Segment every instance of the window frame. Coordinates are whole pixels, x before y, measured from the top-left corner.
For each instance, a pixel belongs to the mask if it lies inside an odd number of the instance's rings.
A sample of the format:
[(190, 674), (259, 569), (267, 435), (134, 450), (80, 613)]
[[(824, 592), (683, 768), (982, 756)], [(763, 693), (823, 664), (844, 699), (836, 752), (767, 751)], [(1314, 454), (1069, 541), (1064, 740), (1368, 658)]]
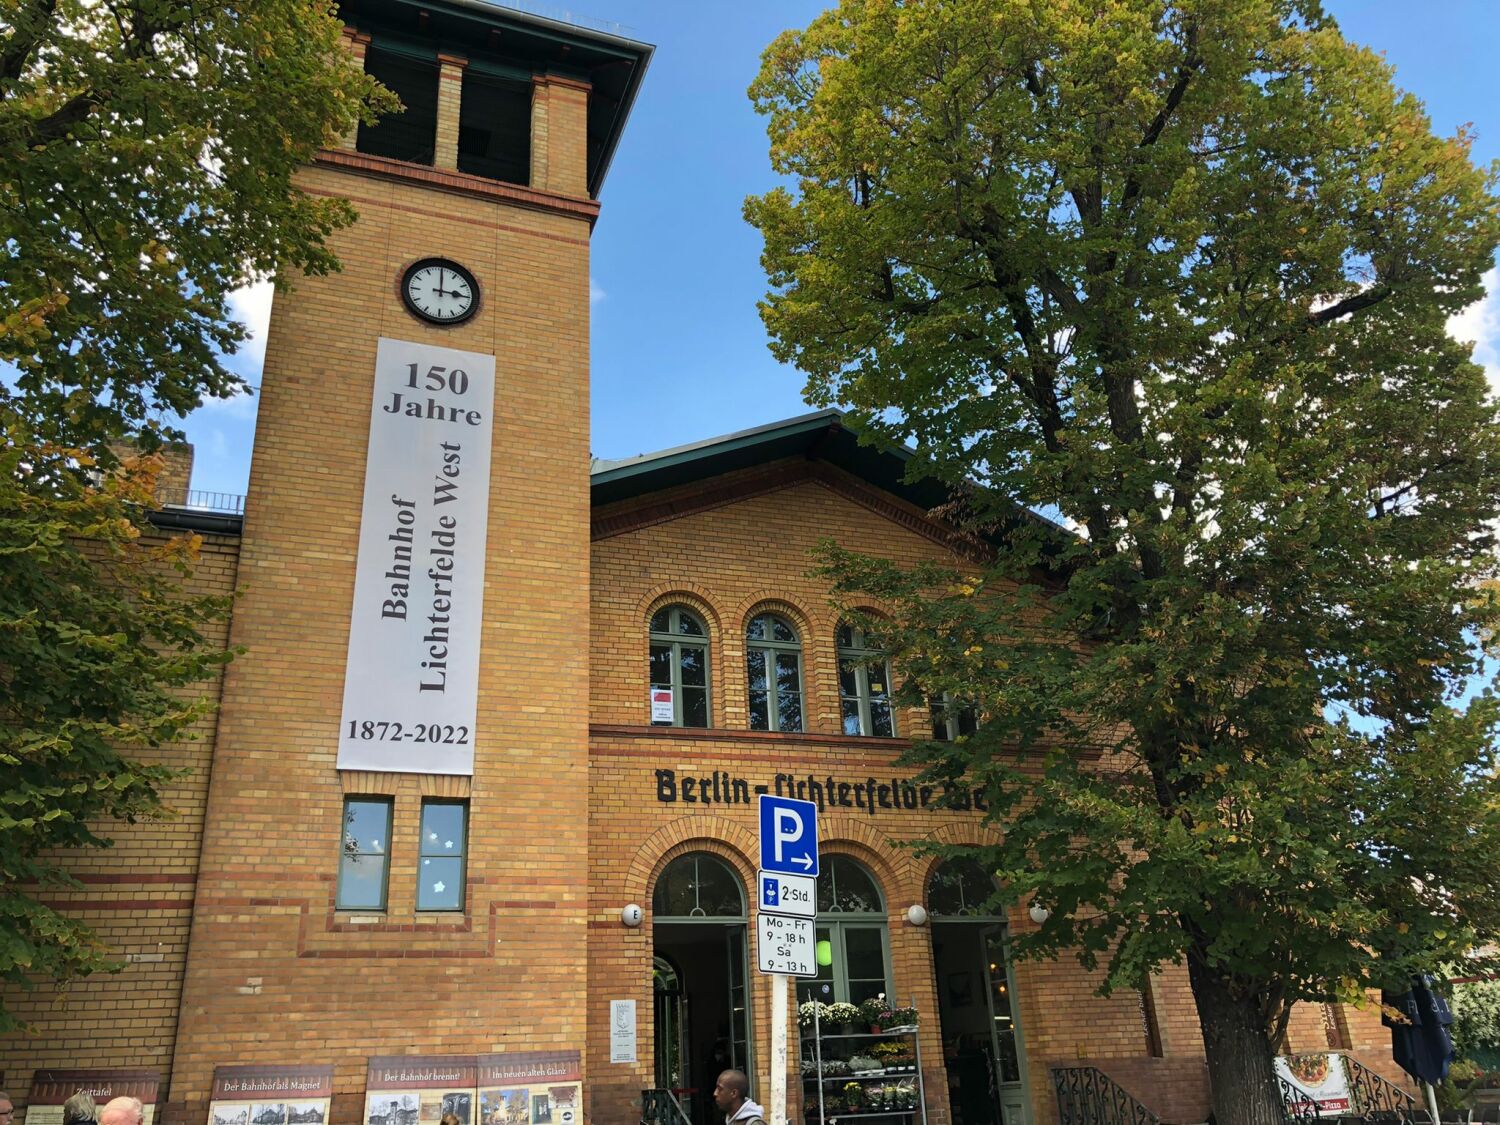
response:
[[(746, 656), (747, 722), (751, 730), (773, 733), (802, 733), (806, 731), (805, 682), (801, 635), (795, 624), (785, 615), (770, 609), (752, 615), (746, 626)], [(777, 686), (776, 657), (785, 654), (793, 655), (796, 661), (797, 683), (798, 725), (790, 730), (781, 725), (780, 708), (780, 692)], [(754, 703), (751, 698), (753, 691), (750, 685), (750, 655), (753, 651), (761, 653), (765, 663), (766, 727), (753, 726)], [(789, 641), (774, 640), (770, 635), (770, 621), (780, 621), (792, 634), (795, 640)], [(769, 623), (762, 638), (752, 639), (749, 632), (755, 623), (763, 620)]]
[[(835, 628), (835, 645), (840, 701), (840, 727), (846, 722), (845, 705), (850, 699), (856, 702), (859, 726), (858, 737), (894, 738), (899, 736), (897, 711), (891, 686), (891, 660), (884, 648), (872, 642), (865, 630), (849, 622), (842, 622)], [(889, 710), (890, 730), (888, 734), (875, 733), (872, 706), (874, 699), (870, 686), (870, 667), (876, 664), (883, 665), (886, 687), (882, 696)], [(844, 691), (843, 674), (845, 664), (851, 665), (855, 678), (855, 694), (851, 696)], [(845, 629), (850, 633), (850, 645), (842, 643)], [(857, 736), (845, 728), (842, 733), (849, 737)]]
[[(470, 827), (470, 800), (463, 798), (424, 797), (421, 801), (419, 812), (415, 897), (415, 911), (424, 914), (450, 914), (467, 912), (467, 873), (469, 853), (467, 845)], [(422, 859), (459, 859), (459, 885), (456, 906), (422, 906), (423, 889), (422, 870)], [(426, 812), (430, 807), (451, 806), (461, 808), (463, 816), (460, 849), (456, 856), (448, 852), (428, 853), (425, 849)]]
[[(664, 686), (673, 692), (673, 719), (671, 724), (652, 722), (652, 726), (692, 729), (710, 729), (713, 724), (712, 701), (712, 658), (711, 634), (705, 617), (691, 606), (678, 602), (658, 606), (647, 619), (648, 643), (648, 692)], [(704, 724), (689, 726), (683, 719), (685, 694), (682, 682), (682, 651), (684, 647), (701, 648), (703, 652), (704, 672)], [(671, 683), (663, 685), (652, 679), (651, 667), (654, 651), (657, 647), (669, 647), (671, 651)], [(701, 627), (703, 633), (696, 635), (676, 632), (675, 627), (684, 613)], [(655, 618), (664, 611), (669, 612), (669, 631), (661, 632), (651, 628)], [(697, 690), (697, 685), (688, 685)]]
[[(393, 823), (394, 797), (381, 795), (345, 794), (341, 807), (339, 842), (339, 859), (335, 889), (335, 911), (386, 913), (389, 907), (389, 888), (392, 850), (391, 833)], [(350, 806), (357, 804), (384, 807), (386, 849), (382, 852), (350, 852), (347, 847)], [(380, 901), (378, 906), (347, 904), (344, 899), (346, 861), (367, 857), (378, 857), (382, 860)]]

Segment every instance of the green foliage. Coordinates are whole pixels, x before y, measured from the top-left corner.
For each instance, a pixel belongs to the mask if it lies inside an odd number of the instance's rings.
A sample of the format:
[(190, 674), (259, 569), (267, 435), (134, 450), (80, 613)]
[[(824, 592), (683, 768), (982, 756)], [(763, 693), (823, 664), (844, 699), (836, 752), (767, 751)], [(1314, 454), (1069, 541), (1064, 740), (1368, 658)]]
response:
[[(213, 709), (203, 683), (229, 655), (204, 640), (203, 628), (228, 616), (229, 598), (185, 596), (181, 586), (197, 550), (196, 539), (181, 538), (151, 547), (141, 544), (137, 520), (150, 498), (156, 463), (141, 461), (91, 487), (75, 471), (84, 455), (31, 442), (17, 427), (8, 427), (0, 457), (0, 768), (0, 981), (27, 988), (40, 977), (61, 981), (116, 966), (84, 924), (44, 904), (47, 890), (76, 885), (64, 869), (68, 849), (108, 847), (101, 821), (167, 817), (158, 789), (173, 771), (142, 761), (164, 744), (192, 737), (191, 725)], [(14, 1028), (17, 1020), (0, 1004), (0, 1032)]]
[[(228, 611), (222, 600), (188, 597), (175, 584), (192, 563), (191, 539), (154, 551), (138, 546), (135, 520), (150, 494), (140, 468), (91, 486), (84, 470), (115, 463), (109, 442), (125, 437), (150, 450), (205, 396), (228, 397), (245, 386), (222, 362), (245, 338), (226, 304), (231, 291), (254, 280), (336, 269), (326, 238), (355, 218), (347, 201), (308, 196), (292, 183), (295, 170), (356, 124), (398, 103), (349, 62), (329, 0), (258, 0), (252, 5), (161, 0), (12, 0), (0, 21), (0, 362), (8, 372), (0, 384), (0, 932), (0, 982), (68, 979), (108, 966), (107, 952), (82, 924), (44, 905), (45, 889), (68, 883), (61, 864), (67, 849), (108, 846), (104, 822), (165, 816), (158, 789), (169, 773), (146, 763), (154, 748), (183, 737), (208, 707), (195, 688), (227, 655), (203, 641), (200, 628)], [(0, 1003), (0, 1031), (16, 1023)]]
[[(761, 307), (777, 356), (804, 368), (812, 402), (847, 404), (871, 440), (915, 445), (914, 472), (946, 480), (978, 546), (967, 564), (909, 570), (827, 546), (820, 562), (845, 609), (882, 608), (881, 630), (903, 663), (909, 704), (944, 693), (974, 702), (985, 718), (977, 735), (914, 750), (933, 776), (983, 784), (1004, 843), (979, 854), (1005, 881), (1004, 897), (1049, 906), (1049, 922), (1015, 941), (1019, 955), (1046, 957), (1070, 950), (1114, 987), (1131, 987), (1160, 963), (1187, 961), (1203, 1018), (1220, 1122), (1252, 1120), (1220, 1079), (1249, 1054), (1265, 1056), (1293, 1001), (1348, 1001), (1500, 938), (1500, 793), (1493, 740), (1500, 712), (1492, 694), (1455, 706), (1497, 607), (1473, 591), (1496, 573), (1493, 522), (1500, 513), (1500, 420), (1481, 371), (1445, 332), (1445, 320), (1477, 298), (1500, 236), (1494, 175), (1472, 167), (1467, 136), (1437, 139), (1419, 103), (1393, 88), (1389, 67), (1299, 0), (848, 1), (769, 47), (751, 94), (769, 120), (773, 166), (795, 184), (746, 201), (773, 288)], [(1071, 532), (1017, 512), (1057, 512)]]
[(1483, 1051), (1490, 1055), (1500, 1053), (1500, 980), (1482, 980), (1453, 986), (1449, 1002), (1454, 1018), (1452, 1032), (1456, 1050), (1460, 1058), (1471, 1058), (1476, 1051)]
[(102, 449), (102, 440), (133, 432), (148, 446), (165, 429), (161, 415), (185, 414), (206, 396), (229, 397), (244, 386), (220, 361), (245, 338), (225, 303), (231, 290), (274, 273), (327, 272), (338, 264), (323, 240), (354, 217), (347, 201), (312, 197), (292, 187), (293, 171), (374, 108), (390, 108), (395, 102), (348, 62), (328, 0), (259, 0), (253, 4), (182, 4), (167, 0), (14, 0), (0, 27), (0, 247), (0, 359), (20, 369), (17, 381), (0, 384), (0, 393), (42, 438)]

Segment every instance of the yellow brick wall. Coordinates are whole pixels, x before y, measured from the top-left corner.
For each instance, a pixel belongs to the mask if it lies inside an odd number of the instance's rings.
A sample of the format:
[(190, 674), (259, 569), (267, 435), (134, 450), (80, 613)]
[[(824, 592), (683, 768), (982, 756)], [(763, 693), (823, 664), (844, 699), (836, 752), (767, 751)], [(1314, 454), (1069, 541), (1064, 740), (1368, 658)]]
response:
[[(825, 585), (808, 576), (811, 550), (822, 536), (906, 563), (947, 555), (941, 544), (893, 521), (892, 514), (918, 515), (914, 509), (829, 469), (815, 476), (793, 462), (729, 475), (708, 485), (724, 501), (684, 515), (669, 514), (695, 507), (691, 486), (597, 513), (593, 563), (593, 729), (590, 795), (590, 1027), (607, 1027), (609, 1000), (635, 998), (641, 1017), (640, 1064), (608, 1064), (608, 1039), (596, 1034), (590, 1044), (594, 1121), (630, 1120), (640, 1089), (652, 1085), (651, 919), (635, 931), (621, 926), (618, 909), (630, 901), (649, 907), (655, 876), (676, 854), (701, 848), (723, 855), (754, 888), (756, 826), (754, 805), (662, 803), (657, 798), (657, 768), (703, 777), (718, 771), (768, 784), (778, 772), (856, 780), (911, 776), (895, 762), (904, 740), (842, 737), (834, 635), (837, 622)], [(850, 854), (872, 870), (886, 898), (895, 994), (923, 1012), (922, 1047), (932, 1121), (948, 1120), (929, 927), (914, 927), (905, 919), (908, 906), (922, 902), (934, 860), (915, 856), (896, 842), (931, 837), (954, 842), (979, 840), (979, 812), (884, 810), (840, 810), (819, 818), (824, 854)], [(1095, 997), (1096, 983), (1071, 960), (1015, 967), (1015, 982), (1034, 1102), (1046, 1106), (1047, 1062), (1145, 1053), (1145, 1031), (1136, 994)], [(709, 629), (713, 730), (693, 731), (649, 727), (646, 623), (652, 610), (671, 601), (691, 605), (705, 617)], [(802, 638), (806, 735), (750, 733), (748, 727), (744, 629), (751, 615), (772, 607), (794, 622)], [(756, 1089), (765, 1092), (769, 1054), (769, 978), (754, 976)], [(908, 710), (897, 717), (899, 734), (920, 733), (926, 712)], [(1020, 909), (1009, 921), (1018, 930), (1033, 925)], [(800, 1095), (801, 1083), (794, 1070), (788, 1089)]]
[[(367, 1055), (582, 1048), (585, 1034), (579, 991), (584, 953), (586, 715), (576, 704), (587, 683), (588, 497), (588, 215), (515, 205), (492, 194), (433, 190), (430, 178), (410, 180), (319, 165), (300, 177), (307, 191), (351, 198), (361, 219), (334, 239), (344, 273), (302, 281), (277, 297), (272, 316), (241, 560), (244, 594), (233, 635), (249, 651), (228, 673), (169, 1103), (178, 1120), (201, 1120), (215, 1064), (328, 1061), (335, 1065), (335, 1121), (358, 1115)], [(497, 355), (488, 563), (473, 785), (419, 775), (341, 775), (334, 765), (363, 486), (373, 366), (380, 335)], [(389, 910), (373, 922), (333, 909), (344, 793), (395, 794)], [(415, 838), (422, 795), (470, 795), (468, 903), (462, 915), (415, 912)], [(397, 298), (397, 281), (410, 261), (430, 255), (450, 256), (473, 270), (483, 291), (479, 313), (464, 325), (439, 330), (411, 318)]]

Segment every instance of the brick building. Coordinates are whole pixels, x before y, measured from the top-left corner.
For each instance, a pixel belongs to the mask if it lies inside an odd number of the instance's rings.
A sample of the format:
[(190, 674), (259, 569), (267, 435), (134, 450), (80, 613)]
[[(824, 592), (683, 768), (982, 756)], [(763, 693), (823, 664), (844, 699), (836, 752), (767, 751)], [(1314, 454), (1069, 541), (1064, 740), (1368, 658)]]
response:
[[(903, 480), (901, 456), (862, 448), (831, 411), (625, 462), (589, 464), (588, 254), (599, 189), (651, 52), (617, 36), (467, 0), (422, 5), (366, 0), (344, 5), (351, 56), (402, 95), (408, 113), (348, 137), (302, 174), (306, 191), (351, 198), (361, 219), (335, 239), (344, 272), (300, 281), (273, 311), (248, 502), (241, 516), (167, 503), (159, 525), (205, 535), (200, 589), (243, 592), (226, 639), (247, 649), (223, 674), (217, 720), (165, 759), (189, 770), (168, 794), (176, 819), (117, 831), (117, 847), (76, 857), (81, 890), (50, 894), (89, 921), (126, 963), (120, 974), (6, 998), (40, 1033), (0, 1040), (0, 1073), (23, 1108), (36, 1072), (82, 1068), (159, 1074), (158, 1116), (181, 1123), (208, 1121), (218, 1067), (331, 1067), (331, 1122), (427, 1120), (428, 1103), (367, 1107), (374, 1057), (470, 1060), (576, 1056), (587, 1118), (602, 1125), (638, 1121), (643, 1089), (670, 1089), (703, 1125), (716, 1070), (739, 1064), (763, 1094), (770, 1055), (769, 985), (754, 963), (755, 795), (762, 790), (820, 800), (824, 863), (817, 928), (828, 962), (798, 995), (856, 1001), (879, 992), (916, 1007), (928, 1121), (1020, 1125), (1054, 1119), (1053, 1068), (1095, 1068), (1170, 1122), (1206, 1118), (1206, 1075), (1185, 973), (1169, 968), (1142, 993), (1101, 998), (1074, 961), (1006, 966), (1002, 937), (1033, 922), (974, 914), (984, 875), (913, 856), (898, 840), (977, 841), (983, 812), (940, 805), (893, 763), (907, 738), (958, 733), (965, 716), (891, 709), (891, 670), (862, 634), (838, 621), (808, 570), (808, 550), (823, 536), (906, 562), (951, 554), (952, 537), (926, 513), (940, 497)], [(1393, 1074), (1376, 1012), (1299, 1010), (1289, 1036), (1294, 1050), (1344, 1049)], [(572, 1121), (570, 1102), (532, 1101), (519, 1121)], [(815, 1111), (793, 1063), (793, 1118)], [(480, 1100), (441, 1103), (496, 1121)], [(251, 1121), (279, 1120), (258, 1102)]]

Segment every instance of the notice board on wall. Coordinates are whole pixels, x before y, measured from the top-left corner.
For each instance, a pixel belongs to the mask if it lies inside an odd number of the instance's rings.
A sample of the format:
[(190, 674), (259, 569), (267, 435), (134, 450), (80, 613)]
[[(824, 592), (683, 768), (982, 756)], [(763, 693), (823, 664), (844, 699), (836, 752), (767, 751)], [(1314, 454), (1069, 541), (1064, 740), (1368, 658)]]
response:
[(466, 1056), (375, 1056), (368, 1060), (364, 1125), (437, 1125), (443, 1115), (452, 1112), (463, 1125), (582, 1125), (581, 1054), (577, 1051), (538, 1051)]
[(136, 1097), (143, 1103), (144, 1125), (153, 1125), (160, 1082), (159, 1072), (151, 1069), (40, 1069), (34, 1072), (26, 1114), (27, 1125), (61, 1125), (63, 1118), (63, 1104), (78, 1092), (88, 1093), (100, 1108), (115, 1097)]
[(236, 1065), (215, 1067), (207, 1125), (326, 1125), (333, 1091), (333, 1065)]

